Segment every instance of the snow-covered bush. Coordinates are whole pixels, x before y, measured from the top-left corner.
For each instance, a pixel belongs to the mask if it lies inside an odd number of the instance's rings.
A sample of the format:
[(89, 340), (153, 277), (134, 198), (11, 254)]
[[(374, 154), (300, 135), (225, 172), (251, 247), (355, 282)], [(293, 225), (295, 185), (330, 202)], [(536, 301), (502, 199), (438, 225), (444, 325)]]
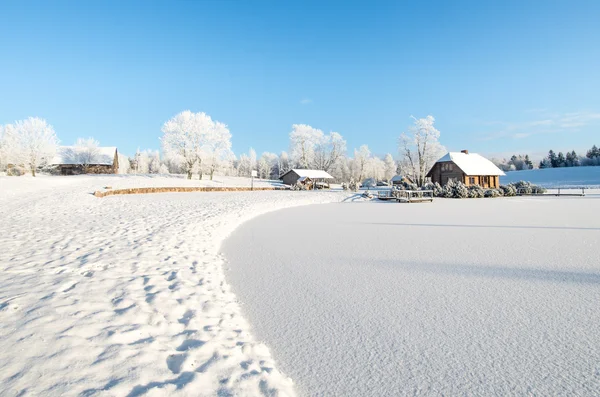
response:
[(341, 186), (342, 190), (346, 191), (347, 189), (348, 191), (348, 184), (344, 182), (340, 184), (342, 185)]
[(502, 185), (500, 186), (500, 190), (502, 191), (504, 196), (509, 197), (516, 196), (516, 192), (517, 193), (515, 186), (511, 184), (507, 185)]
[(472, 198), (483, 198), (485, 193), (484, 189), (481, 186), (477, 185), (472, 185), (468, 187), (469, 193), (469, 197)]
[(447, 198), (451, 198), (455, 197), (455, 190), (456, 184), (453, 180), (449, 180), (443, 189), (443, 197)]
[(460, 182), (456, 182), (456, 185), (454, 191), (454, 197), (457, 198), (468, 198), (469, 196), (469, 191), (466, 185), (463, 183), (459, 181)]
[(359, 190), (359, 185), (357, 181), (351, 180), (349, 183), (348, 188), (349, 186), (349, 190), (356, 192)]
[(496, 189), (486, 189), (484, 193), (484, 197), (488, 198), (492, 198), (499, 197), (501, 196), (500, 192)]

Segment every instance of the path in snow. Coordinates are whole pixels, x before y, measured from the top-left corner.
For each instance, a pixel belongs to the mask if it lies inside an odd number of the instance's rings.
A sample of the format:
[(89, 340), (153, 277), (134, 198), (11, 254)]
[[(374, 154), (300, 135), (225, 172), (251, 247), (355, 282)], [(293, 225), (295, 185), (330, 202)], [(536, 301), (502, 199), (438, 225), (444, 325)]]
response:
[(223, 246), (227, 262), (227, 276), (256, 337), (269, 345), (280, 369), (293, 378), (301, 395), (341, 395), (345, 396), (388, 395), (596, 395), (600, 387), (600, 217), (600, 196), (581, 198), (520, 198), (465, 200), (437, 200), (431, 204), (362, 203), (320, 205), (284, 210), (259, 217), (238, 228)]
[(236, 226), (258, 214), (285, 207), (316, 202), (340, 201), (345, 195), (341, 193), (300, 192), (180, 193), (122, 196), (99, 199), (89, 194), (103, 186), (151, 185), (163, 186), (169, 182), (166, 178), (81, 177), (0, 178), (0, 387), (1, 396), (40, 395), (88, 396), (97, 394), (126, 396), (149, 395), (182, 395), (205, 396), (293, 394), (293, 386), (288, 377), (278, 372), (267, 348), (254, 340), (225, 279), (219, 250), (221, 242)]

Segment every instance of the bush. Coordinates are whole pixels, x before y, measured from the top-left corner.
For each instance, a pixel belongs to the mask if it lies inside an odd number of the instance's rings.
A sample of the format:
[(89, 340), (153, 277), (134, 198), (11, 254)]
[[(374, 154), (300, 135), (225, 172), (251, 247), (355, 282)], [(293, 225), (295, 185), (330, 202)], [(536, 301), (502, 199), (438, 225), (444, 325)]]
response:
[(484, 192), (484, 197), (489, 198), (493, 198), (501, 196), (499, 190), (495, 189), (489, 189)]
[(507, 185), (502, 185), (500, 186), (500, 190), (502, 191), (504, 196), (509, 197), (516, 196), (516, 188), (511, 184)]
[(530, 182), (524, 181), (518, 181), (520, 182), (513, 183), (508, 186), (512, 185), (515, 189), (515, 195), (518, 191), (518, 193), (530, 194), (534, 193), (535, 194), (542, 194), (546, 192), (547, 190), (543, 187), (532, 184)]
[(352, 180), (351, 179), (348, 186), (349, 190), (356, 192), (359, 190), (359, 185), (356, 181)]
[(485, 192), (483, 188), (481, 186), (477, 185), (472, 185), (468, 187), (469, 191), (469, 197), (472, 198), (483, 198), (485, 194)]
[(468, 198), (469, 196), (469, 191), (467, 187), (464, 183), (460, 182), (457, 182), (454, 191), (454, 197), (457, 198)]
[(347, 188), (349, 188), (347, 182), (346, 184), (345, 182), (341, 184), (341, 188), (345, 191), (349, 189)]

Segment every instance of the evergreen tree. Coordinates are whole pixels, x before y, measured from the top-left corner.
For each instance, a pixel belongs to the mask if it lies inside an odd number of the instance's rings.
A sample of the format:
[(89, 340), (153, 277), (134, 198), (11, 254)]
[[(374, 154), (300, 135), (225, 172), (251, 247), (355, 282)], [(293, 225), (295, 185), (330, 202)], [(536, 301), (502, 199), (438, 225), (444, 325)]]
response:
[(548, 159), (552, 168), (558, 167), (558, 160), (556, 155), (553, 150), (550, 150), (548, 154)]
[(579, 157), (574, 150), (571, 152), (572, 162), (572, 166), (577, 167), (581, 165), (579, 159)]
[(594, 146), (587, 152), (586, 157), (590, 159), (600, 158), (600, 150), (596, 145), (592, 145)]
[(525, 159), (524, 161), (527, 168), (528, 169), (533, 169), (533, 164), (529, 157), (529, 155), (525, 155)]
[(559, 152), (557, 159), (557, 167), (565, 167), (566, 165), (566, 159), (563, 153), (561, 152)]

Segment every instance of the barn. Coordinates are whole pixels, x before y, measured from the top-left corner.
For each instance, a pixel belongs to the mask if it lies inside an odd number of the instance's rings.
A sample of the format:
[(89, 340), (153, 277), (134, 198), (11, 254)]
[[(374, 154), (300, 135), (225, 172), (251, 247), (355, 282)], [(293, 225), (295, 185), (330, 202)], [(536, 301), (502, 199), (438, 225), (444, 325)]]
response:
[(295, 185), (302, 178), (309, 178), (310, 180), (315, 182), (320, 181), (328, 181), (334, 179), (332, 176), (325, 171), (321, 170), (299, 169), (292, 169), (282, 175), (279, 179), (286, 185)]
[(86, 173), (97, 174), (117, 174), (119, 165), (118, 162), (118, 152), (116, 147), (98, 147), (91, 151), (85, 148), (70, 146), (60, 146), (56, 154), (50, 163), (61, 175), (73, 175)]
[(500, 185), (499, 177), (505, 175), (503, 171), (486, 158), (476, 153), (470, 153), (467, 149), (460, 152), (450, 152), (437, 161), (426, 176), (430, 178), (432, 182), (444, 185), (450, 180), (463, 182), (467, 186), (474, 185), (478, 185), (485, 188), (498, 188)]

